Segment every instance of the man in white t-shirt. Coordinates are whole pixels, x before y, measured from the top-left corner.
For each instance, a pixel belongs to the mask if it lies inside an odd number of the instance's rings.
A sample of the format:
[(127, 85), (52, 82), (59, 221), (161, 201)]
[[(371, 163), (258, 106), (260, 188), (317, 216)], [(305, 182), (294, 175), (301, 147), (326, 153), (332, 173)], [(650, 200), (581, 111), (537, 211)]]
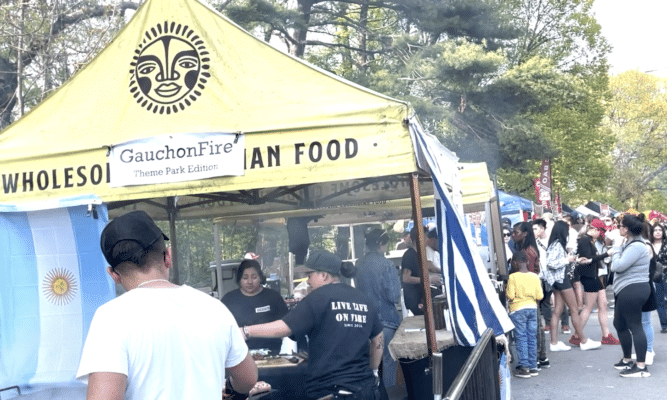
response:
[(168, 239), (144, 211), (134, 211), (114, 219), (103, 230), (101, 240), (102, 252), (110, 265), (108, 272), (116, 283), (124, 287), (128, 292), (99, 307), (94, 316), (84, 346), (77, 377), (88, 382), (87, 399), (123, 400), (221, 399), (226, 376), (236, 392), (248, 393), (257, 382), (257, 369), (233, 316), (221, 302), (193, 288), (174, 285), (168, 281), (171, 253), (164, 242)]

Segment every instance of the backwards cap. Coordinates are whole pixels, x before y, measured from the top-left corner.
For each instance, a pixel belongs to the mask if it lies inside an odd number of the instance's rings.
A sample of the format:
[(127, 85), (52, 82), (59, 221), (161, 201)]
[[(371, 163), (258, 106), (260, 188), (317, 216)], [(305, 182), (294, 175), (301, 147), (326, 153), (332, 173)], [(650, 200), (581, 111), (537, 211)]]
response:
[(132, 259), (136, 254), (118, 258), (113, 258), (113, 249), (120, 241), (129, 240), (138, 243), (142, 250), (146, 250), (156, 243), (161, 237), (168, 241), (169, 239), (154, 222), (146, 212), (142, 211), (133, 211), (113, 219), (105, 228), (101, 234), (100, 245), (103, 253), (109, 265), (113, 268), (125, 261)]

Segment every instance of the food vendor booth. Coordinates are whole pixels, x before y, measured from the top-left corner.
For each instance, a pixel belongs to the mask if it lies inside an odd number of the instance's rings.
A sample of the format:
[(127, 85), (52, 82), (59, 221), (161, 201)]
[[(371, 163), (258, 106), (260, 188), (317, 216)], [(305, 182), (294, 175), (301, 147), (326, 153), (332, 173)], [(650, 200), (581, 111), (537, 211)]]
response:
[[(477, 255), (470, 251), (470, 237), (461, 226), (461, 189), (456, 156), (423, 130), (407, 104), (360, 87), (281, 52), (250, 35), (205, 4), (195, 0), (148, 0), (141, 6), (115, 39), (93, 60), (33, 110), (0, 133), (0, 178), (3, 190), (0, 211), (25, 215), (57, 209), (65, 200), (87, 209), (90, 218), (112, 218), (130, 210), (143, 209), (156, 219), (169, 220), (171, 238), (175, 238), (175, 219), (210, 218), (264, 219), (282, 217), (345, 215), (377, 221), (407, 215), (421, 221), (422, 197), (432, 196), (440, 236), (441, 262), (449, 307), (453, 338), (458, 346), (473, 346), (488, 327), (498, 336), (513, 328)], [(79, 342), (63, 340), (69, 356), (64, 369), (72, 374), (68, 381), (35, 371), (26, 375), (11, 368), (17, 361), (7, 359), (4, 349), (23, 345), (11, 326), (0, 326), (0, 389), (76, 385), (73, 379), (89, 317), (78, 332)], [(432, 305), (426, 302), (425, 333), (428, 343), (435, 344)], [(8, 279), (12, 264), (5, 259), (0, 267), (0, 280)], [(3, 302), (1, 312), (20, 312), (20, 305)], [(104, 270), (103, 260), (84, 266)], [(22, 355), (28, 364), (40, 351)], [(423, 234), (417, 238), (424, 259)], [(429, 354), (439, 349), (432, 344)], [(72, 285), (82, 277), (73, 276)]]

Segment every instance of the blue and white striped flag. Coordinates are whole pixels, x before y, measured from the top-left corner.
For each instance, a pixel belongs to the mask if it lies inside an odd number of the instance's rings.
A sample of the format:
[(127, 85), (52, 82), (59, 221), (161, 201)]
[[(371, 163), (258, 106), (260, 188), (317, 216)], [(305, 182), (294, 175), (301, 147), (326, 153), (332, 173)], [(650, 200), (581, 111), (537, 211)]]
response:
[(441, 257), (440, 266), (442, 270), (450, 312), (451, 324), (455, 338), (461, 346), (474, 346), (487, 327), (493, 329), (495, 335), (506, 333), (514, 327), (489, 277), (483, 262), (475, 248), (469, 229), (462, 229), (465, 225), (460, 214), (454, 207), (445, 186), (447, 169), (452, 167), (444, 164), (442, 158), (438, 153), (446, 150), (435, 137), (424, 132), (414, 116), (409, 122), (409, 128), (421, 168), (430, 172), (433, 180), (435, 195), (436, 221), (439, 234), (439, 245)]
[(105, 205), (95, 205), (95, 212), (89, 212), (87, 204), (72, 207), (33, 211), (0, 212), (0, 388), (13, 386), (58, 385), (74, 381), (85, 337), (95, 310), (115, 296), (114, 283), (105, 271), (106, 263), (99, 247), (100, 234), (109, 219)]

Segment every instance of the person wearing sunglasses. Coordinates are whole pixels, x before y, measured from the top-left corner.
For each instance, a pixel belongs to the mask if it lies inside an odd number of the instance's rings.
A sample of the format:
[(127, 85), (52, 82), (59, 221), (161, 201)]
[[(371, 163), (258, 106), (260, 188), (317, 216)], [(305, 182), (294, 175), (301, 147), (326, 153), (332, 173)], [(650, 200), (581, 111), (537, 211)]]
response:
[[(585, 326), (594, 308), (598, 308), (598, 318), (602, 332), (601, 343), (605, 345), (616, 345), (621, 342), (613, 336), (608, 327), (607, 302), (605, 286), (600, 278), (600, 262), (611, 255), (612, 249), (605, 252), (599, 253), (595, 244), (599, 241), (600, 236), (604, 234), (604, 222), (598, 219), (593, 219), (590, 224), (586, 233), (578, 241), (578, 247), (580, 259), (577, 268), (579, 271), (580, 279), (584, 292), (584, 307), (580, 314), (582, 325)], [(575, 346), (581, 344), (579, 339), (575, 334), (570, 338), (569, 342)]]
[[(622, 219), (619, 229), (620, 234), (625, 238), (625, 243), (615, 248), (612, 256), (611, 271), (615, 274), (612, 285), (615, 296), (615, 308), (613, 324), (617, 331), (617, 336), (621, 343), (623, 358), (613, 366), (619, 370), (622, 377), (649, 377), (650, 375), (646, 366), (647, 340), (642, 324), (642, 308), (647, 301), (651, 293), (649, 281), (649, 271), (652, 254), (642, 236), (644, 218), (643, 213), (638, 217), (626, 213)], [(636, 363), (631, 360), (633, 345), (636, 353)]]
[(505, 246), (505, 252), (508, 265), (509, 268), (509, 261), (511, 260), (513, 253), (512, 246), (510, 246), (511, 236), (512, 236), (511, 229), (509, 228), (503, 228), (503, 238)]

